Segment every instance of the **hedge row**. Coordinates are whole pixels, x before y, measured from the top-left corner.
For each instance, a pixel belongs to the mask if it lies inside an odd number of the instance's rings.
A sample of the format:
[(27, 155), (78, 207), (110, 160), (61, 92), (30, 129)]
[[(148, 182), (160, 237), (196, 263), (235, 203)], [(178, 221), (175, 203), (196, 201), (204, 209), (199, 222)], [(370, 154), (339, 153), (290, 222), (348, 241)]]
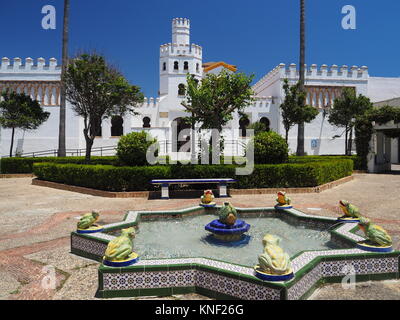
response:
[[(30, 158), (26, 157), (20, 158), (0, 158), (0, 173), (4, 174), (33, 173), (33, 164), (36, 163), (46, 162), (67, 164), (65, 163), (78, 164), (85, 164), (85, 157), (34, 157)], [(118, 158), (115, 156), (92, 156), (90, 164), (97, 165), (116, 165), (118, 162)]]
[[(27, 173), (33, 173), (33, 163), (48, 162), (66, 164), (68, 163), (73, 164), (85, 164), (85, 157), (66, 157), (62, 158), (54, 157), (38, 157), (34, 158), (4, 158), (0, 159), (0, 173), (4, 174)], [(356, 156), (303, 156), (305, 157), (289, 156), (289, 163), (306, 163), (333, 160), (349, 159), (353, 161), (355, 170), (362, 170), (362, 162), (360, 157)], [(93, 156), (91, 159), (90, 165), (119, 165), (118, 157), (114, 156)]]
[(289, 159), (289, 163), (305, 163), (317, 161), (324, 161), (335, 160), (348, 159), (353, 161), (354, 165), (354, 170), (362, 170), (362, 158), (356, 155), (349, 156), (339, 155), (323, 155), (321, 156), (290, 156)]
[(353, 170), (353, 160), (319, 161), (303, 164), (256, 165), (251, 175), (236, 175), (234, 165), (187, 165), (128, 167), (119, 167), (107, 165), (89, 165), (46, 163), (34, 163), (33, 168), (34, 174), (40, 179), (55, 182), (109, 191), (133, 191), (154, 190), (154, 186), (148, 182), (152, 179), (206, 178), (234, 178), (238, 181), (233, 186), (238, 189), (255, 188), (312, 187), (326, 183), (351, 175)]

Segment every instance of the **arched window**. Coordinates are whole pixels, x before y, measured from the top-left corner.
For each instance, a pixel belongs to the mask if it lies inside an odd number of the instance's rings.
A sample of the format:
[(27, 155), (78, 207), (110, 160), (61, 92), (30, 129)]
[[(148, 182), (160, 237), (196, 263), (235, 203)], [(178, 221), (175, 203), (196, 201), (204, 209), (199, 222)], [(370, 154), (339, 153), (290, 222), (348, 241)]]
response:
[(143, 128), (150, 128), (151, 126), (150, 121), (151, 123), (151, 119), (148, 117), (144, 117), (143, 120)]
[(166, 71), (166, 62), (164, 62), (163, 65), (163, 71)]
[(246, 135), (246, 130), (248, 126), (250, 123), (249, 119), (245, 117), (242, 117), (239, 121), (239, 125), (240, 135), (241, 137), (245, 137)]
[(184, 70), (188, 70), (189, 69), (189, 65), (187, 61), (185, 61), (184, 64)]
[(260, 123), (263, 123), (265, 126), (266, 127), (266, 131), (270, 131), (270, 121), (267, 117), (263, 117), (260, 119)]
[(197, 63), (196, 66), (196, 72), (199, 72), (199, 63)]
[(185, 95), (185, 85), (181, 83), (181, 84), (178, 85), (178, 95)]
[(178, 70), (179, 69), (179, 65), (178, 61), (175, 61), (174, 64), (174, 70)]
[(121, 116), (117, 115), (111, 118), (111, 136), (115, 137), (124, 135), (123, 134), (123, 119)]

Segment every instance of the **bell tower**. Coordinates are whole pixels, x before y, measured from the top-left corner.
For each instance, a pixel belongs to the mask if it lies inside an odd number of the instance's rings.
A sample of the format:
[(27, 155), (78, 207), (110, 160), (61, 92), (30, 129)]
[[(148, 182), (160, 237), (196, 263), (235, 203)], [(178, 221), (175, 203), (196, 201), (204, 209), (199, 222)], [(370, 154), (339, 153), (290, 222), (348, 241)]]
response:
[(202, 76), (202, 47), (195, 44), (190, 44), (190, 20), (186, 18), (174, 18), (172, 21), (172, 42), (160, 46), (160, 96), (167, 95), (179, 97), (183, 95), (182, 85), (186, 85), (186, 77), (188, 73), (193, 75), (200, 80)]

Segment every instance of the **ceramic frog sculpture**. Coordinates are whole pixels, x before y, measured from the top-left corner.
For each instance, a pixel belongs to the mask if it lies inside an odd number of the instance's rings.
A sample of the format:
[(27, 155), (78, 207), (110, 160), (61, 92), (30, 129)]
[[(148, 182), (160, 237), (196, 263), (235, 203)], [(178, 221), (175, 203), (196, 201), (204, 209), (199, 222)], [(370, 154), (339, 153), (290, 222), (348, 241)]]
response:
[(77, 225), (78, 228), (81, 229), (87, 229), (91, 227), (97, 221), (99, 217), (99, 213), (95, 211), (92, 211), (92, 213), (87, 213), (83, 215)]
[(205, 189), (203, 197), (202, 195), (201, 198), (201, 203), (205, 204), (209, 204), (214, 201), (214, 196), (212, 190), (206, 190)]
[(110, 241), (105, 252), (105, 259), (109, 261), (118, 261), (127, 259), (133, 251), (133, 242), (132, 240), (135, 236), (135, 231), (133, 227), (131, 227), (126, 229), (122, 229), (122, 234), (118, 237)]
[(361, 217), (358, 225), (360, 229), (364, 232), (367, 238), (374, 244), (381, 246), (388, 246), (392, 245), (392, 240), (389, 234), (381, 227), (377, 225), (373, 224), (372, 224), (370, 220), (364, 217)]
[(290, 205), (291, 201), (291, 200), (287, 195), (286, 197), (286, 193), (282, 191), (281, 191), (277, 193), (277, 197), (278, 196), (276, 200), (277, 201), (279, 206)]
[(280, 275), (292, 272), (291, 271), (291, 264), (289, 255), (283, 251), (283, 249), (279, 246), (280, 238), (270, 234), (267, 234), (263, 239), (264, 253), (259, 256), (259, 266), (262, 271), (271, 274)]
[(219, 212), (219, 220), (220, 222), (230, 226), (234, 225), (237, 219), (237, 212), (235, 208), (228, 202), (225, 202), (223, 206), (221, 208)]
[(347, 201), (345, 200), (341, 200), (339, 203), (339, 205), (346, 217), (359, 218), (361, 217), (361, 215), (359, 211), (359, 208), (351, 204)]

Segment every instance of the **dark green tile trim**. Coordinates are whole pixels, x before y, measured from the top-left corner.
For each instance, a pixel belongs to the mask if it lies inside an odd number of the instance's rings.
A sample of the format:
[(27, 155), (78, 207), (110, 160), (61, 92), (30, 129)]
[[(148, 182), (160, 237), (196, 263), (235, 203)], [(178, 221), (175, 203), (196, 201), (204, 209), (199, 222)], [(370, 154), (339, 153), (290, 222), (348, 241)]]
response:
[(196, 287), (192, 286), (194, 287), (172, 287), (172, 295), (188, 294), (192, 293), (196, 293)]
[(173, 291), (172, 287), (167, 287), (169, 288), (155, 288), (139, 289), (139, 295), (142, 296), (171, 296)]

